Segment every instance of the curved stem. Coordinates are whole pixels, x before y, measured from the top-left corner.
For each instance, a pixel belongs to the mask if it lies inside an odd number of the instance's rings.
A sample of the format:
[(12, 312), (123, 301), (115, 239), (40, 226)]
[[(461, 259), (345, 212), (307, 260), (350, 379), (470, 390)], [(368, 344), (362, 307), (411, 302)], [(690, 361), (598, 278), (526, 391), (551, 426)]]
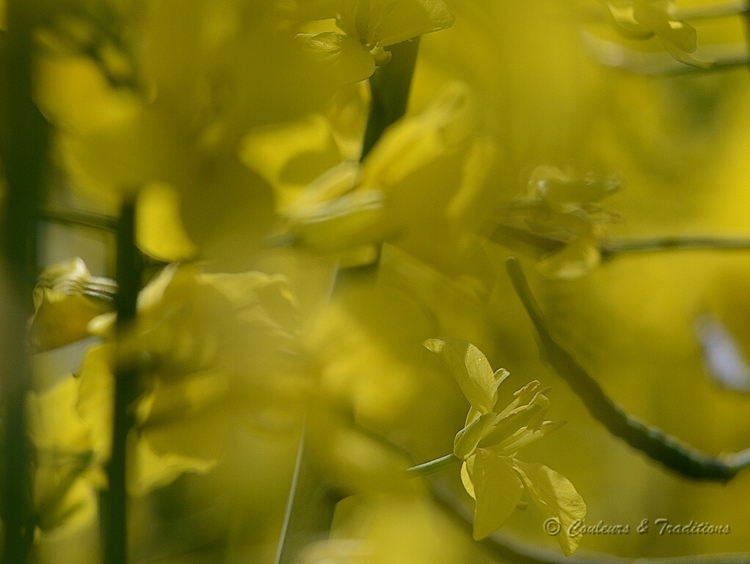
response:
[(735, 454), (722, 457), (713, 457), (695, 449), (657, 428), (649, 425), (630, 415), (618, 404), (607, 396), (596, 380), (573, 358), (572, 354), (555, 341), (531, 292), (518, 260), (512, 257), (506, 260), (506, 266), (513, 285), (537, 332), (541, 355), (581, 399), (591, 415), (603, 424), (611, 434), (621, 438), (632, 447), (639, 450), (671, 470), (691, 479), (727, 482), (744, 468), (750, 466), (750, 448)]
[(461, 462), (461, 460), (452, 453), (451, 453), (438, 458), (412, 467), (406, 470), (408, 477), (411, 478), (426, 476), (432, 474)]

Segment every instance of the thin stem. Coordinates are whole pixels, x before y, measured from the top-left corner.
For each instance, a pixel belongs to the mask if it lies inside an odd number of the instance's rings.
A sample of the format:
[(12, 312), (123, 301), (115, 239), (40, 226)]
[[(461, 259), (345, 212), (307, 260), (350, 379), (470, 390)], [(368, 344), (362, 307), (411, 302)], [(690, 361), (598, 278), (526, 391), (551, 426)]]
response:
[(461, 460), (452, 453), (451, 453), (438, 458), (412, 467), (406, 470), (408, 477), (411, 478), (426, 476), (437, 472), (461, 462)]
[[(404, 116), (407, 110), (411, 85), (417, 58), (420, 37), (417, 37), (391, 46), (387, 49), (391, 54), (391, 60), (383, 66), (379, 67), (369, 79), (371, 98), (369, 113), (364, 136), (360, 162), (364, 160), (388, 128)], [(369, 264), (338, 270), (336, 277), (336, 285), (345, 280), (370, 280), (377, 272), (383, 243), (378, 243), (376, 259)]]
[(393, 45), (388, 49), (391, 54), (391, 60), (385, 65), (377, 69), (369, 81), (371, 93), (371, 102), (360, 161), (364, 159), (380, 138), (385, 130), (403, 116), (406, 112), (413, 75), (416, 62), (419, 44), (419, 36), (414, 39)]
[[(138, 395), (138, 369), (134, 362), (118, 359), (115, 369), (115, 384), (112, 447), (111, 458), (107, 466), (109, 488), (102, 496), (102, 509), (105, 564), (128, 564), (127, 510), (128, 506), (127, 487), (127, 438), (134, 424), (133, 404)], [(117, 314), (117, 335), (121, 336), (130, 329), (136, 316), (137, 297), (140, 289), (142, 266), (139, 253), (135, 245), (135, 203), (129, 200), (123, 205), (117, 233), (117, 276), (118, 292), (116, 296)]]
[(26, 394), (30, 387), (30, 369), (26, 343), (26, 320), (32, 312), (31, 296), (37, 272), (37, 211), (41, 198), (48, 164), (49, 126), (32, 101), (32, 84), (34, 43), (32, 33), (37, 17), (34, 13), (34, 3), (23, 0), (8, 0), (6, 4), (7, 31), (2, 38), (2, 60), (0, 101), (2, 117), (0, 121), (2, 160), (7, 184), (3, 238), (5, 261), (9, 268), (8, 305), (2, 313), (2, 322), (4, 326), (2, 394), (5, 406), (5, 440), (2, 517), (4, 528), (3, 564), (22, 564), (26, 561), (34, 535), (30, 451), (27, 443), (24, 406)]
[(336, 504), (348, 495), (337, 490), (325, 481), (316, 467), (313, 458), (306, 447), (307, 431), (305, 423), (301, 436), (284, 519), (276, 555), (275, 564), (292, 564), (299, 560), (304, 548), (312, 543), (328, 538), (333, 520)]
[(118, 227), (118, 219), (109, 216), (81, 211), (63, 210), (44, 209), (39, 211), (39, 218), (44, 221), (73, 226), (108, 232), (116, 232)]
[[(750, 237), (724, 237), (700, 235), (686, 235), (684, 236), (666, 236), (635, 238), (605, 238), (600, 241), (598, 247), (603, 259), (610, 260), (624, 254), (675, 251), (693, 251), (700, 250), (717, 251), (750, 250)], [(564, 238), (532, 232), (525, 229), (505, 224), (500, 224), (493, 227), (486, 235), (487, 239), (516, 251), (539, 257), (562, 250), (568, 242)]]
[(506, 260), (507, 270), (516, 291), (537, 332), (541, 355), (580, 398), (592, 416), (603, 424), (611, 434), (621, 438), (632, 447), (639, 450), (671, 470), (691, 479), (727, 482), (742, 469), (750, 465), (750, 449), (735, 454), (722, 457), (713, 457), (697, 450), (656, 428), (648, 425), (626, 413), (622, 407), (606, 395), (596, 380), (573, 358), (572, 354), (554, 340), (538, 305), (532, 294), (517, 258), (510, 258)]
[(605, 239), (600, 243), (599, 248), (603, 258), (610, 259), (619, 254), (672, 251), (719, 250), (750, 250), (750, 238), (733, 238), (706, 236), (665, 236), (660, 237), (636, 239), (622, 238)]

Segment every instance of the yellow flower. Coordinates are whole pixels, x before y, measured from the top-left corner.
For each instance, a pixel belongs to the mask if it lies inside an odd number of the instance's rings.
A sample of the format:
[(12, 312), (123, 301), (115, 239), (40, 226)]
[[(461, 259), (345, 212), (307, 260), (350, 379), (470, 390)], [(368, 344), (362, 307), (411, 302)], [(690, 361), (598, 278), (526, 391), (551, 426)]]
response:
[[(457, 339), (431, 339), (424, 342), (425, 347), (438, 355), (448, 366), (471, 405), (464, 428), (455, 436), (454, 455), (462, 460), (461, 476), (465, 489), (475, 500), (474, 538), (479, 540), (499, 529), (521, 501), (525, 491), (546, 519), (558, 519), (564, 532), (577, 519), (583, 519), (586, 512), (586, 505), (571, 483), (563, 476), (543, 465), (522, 462), (515, 458), (518, 450), (559, 427), (559, 423), (543, 420), (550, 404), (538, 381), (533, 381), (514, 393), (515, 399), (501, 410), (496, 410), (498, 387), (510, 374), (502, 368), (494, 372), (483, 353), (471, 344)], [(577, 548), (580, 538), (571, 538), (565, 533), (557, 535), (562, 550), (569, 556)]]
[(114, 308), (115, 283), (109, 279), (92, 276), (80, 258), (75, 258), (46, 269), (40, 277), (33, 294), (35, 313), (30, 322), (29, 341), (34, 351), (39, 352), (63, 346), (88, 337), (87, 324), (94, 318)]
[[(86, 356), (81, 371), (81, 392), (77, 408), (96, 431), (96, 449), (107, 454), (110, 448), (111, 410), (115, 368), (122, 363), (140, 362), (142, 395), (136, 406), (138, 435), (152, 452), (148, 455), (175, 469), (204, 471), (221, 457), (229, 431), (239, 426), (256, 433), (280, 433), (296, 427), (306, 402), (307, 385), (296, 348), (297, 306), (282, 277), (252, 272), (237, 274), (204, 274), (193, 266), (167, 268), (140, 293), (135, 326), (115, 343), (109, 342), (91, 349)], [(110, 337), (114, 318), (110, 314), (91, 321), (92, 330), (103, 337)]]
[(606, 5), (617, 30), (627, 37), (645, 39), (656, 35), (669, 53), (675, 59), (688, 65), (704, 68), (710, 67), (711, 63), (699, 60), (691, 55), (697, 48), (697, 34), (695, 29), (684, 21), (676, 20), (672, 15), (674, 7), (674, 2), (670, 0), (607, 0)]
[(619, 189), (619, 182), (614, 176), (603, 180), (591, 174), (581, 177), (569, 170), (564, 171), (557, 167), (544, 165), (536, 168), (529, 179), (527, 194), (510, 202), (506, 207), (503, 221), (511, 225), (519, 220), (532, 231), (552, 238), (552, 242), (559, 241), (561, 249), (544, 254), (536, 267), (541, 273), (550, 278), (572, 279), (582, 276), (600, 264), (599, 240), (606, 234), (605, 225), (619, 218), (616, 214), (604, 210), (598, 202)]
[(96, 464), (92, 445), (90, 429), (74, 410), (80, 382), (68, 374), (44, 392), (31, 392), (26, 401), (27, 429), (33, 448), (35, 462), (34, 485), (34, 504), (38, 518), (37, 525), (44, 533), (62, 527), (73, 527), (93, 520), (96, 513), (95, 486), (102, 484), (103, 474), (100, 467)]
[(339, 0), (328, 3), (328, 11), (323, 10), (320, 16), (335, 17), (339, 29), (344, 32), (329, 31), (313, 34), (301, 34), (297, 36), (303, 48), (311, 57), (348, 70), (350, 75), (348, 82), (355, 82), (367, 78), (374, 72), (375, 66), (387, 63), (390, 59), (390, 53), (384, 48), (422, 35), (450, 27), (455, 20), (441, 0)]
[[(282, 212), (284, 233), (296, 243), (321, 252), (348, 252), (372, 246), (386, 240), (425, 262), (447, 269), (483, 278), (486, 260), (476, 260), (481, 252), (475, 234), (493, 206), (498, 191), (490, 188), (488, 179), (499, 160), (499, 148), (489, 137), (480, 131), (473, 98), (465, 85), (454, 84), (441, 93), (422, 113), (404, 118), (387, 130), (362, 163), (344, 161), (309, 184)], [(373, 254), (362, 253), (363, 260), (372, 259)]]

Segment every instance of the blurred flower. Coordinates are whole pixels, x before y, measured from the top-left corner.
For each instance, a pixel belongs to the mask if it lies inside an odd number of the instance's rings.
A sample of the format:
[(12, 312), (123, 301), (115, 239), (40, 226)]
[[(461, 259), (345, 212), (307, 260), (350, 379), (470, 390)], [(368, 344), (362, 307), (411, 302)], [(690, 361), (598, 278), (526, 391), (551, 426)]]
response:
[(95, 486), (101, 485), (104, 478), (101, 467), (95, 464), (95, 454), (92, 447), (90, 428), (76, 413), (75, 408), (80, 382), (70, 375), (66, 375), (47, 391), (29, 393), (26, 406), (27, 430), (33, 448), (35, 464), (34, 481), (34, 503), (37, 516), (37, 526), (45, 533), (63, 527), (73, 527), (94, 519), (96, 512)]
[(90, 320), (106, 312), (114, 309), (114, 296), (116, 292), (116, 283), (106, 278), (92, 276), (80, 258), (75, 258), (45, 269), (40, 276), (33, 294), (35, 313), (30, 321), (29, 334), (29, 341), (34, 351), (39, 352), (63, 346), (88, 337), (87, 326)]
[[(515, 399), (498, 413), (495, 409), (498, 398), (497, 388), (510, 374), (502, 368), (493, 372), (485, 356), (473, 345), (457, 339), (431, 339), (424, 342), (425, 347), (438, 355), (448, 366), (471, 405), (464, 428), (455, 436), (454, 455), (462, 460), (461, 476), (465, 489), (475, 500), (474, 538), (480, 540), (500, 528), (520, 502), (524, 491), (528, 494), (545, 518), (558, 518), (564, 532), (576, 520), (585, 518), (586, 506), (574, 487), (566, 478), (543, 465), (521, 462), (515, 458), (518, 450), (559, 427), (560, 423), (543, 421), (550, 403), (537, 381), (533, 381), (514, 393)], [(556, 536), (566, 555), (573, 554), (581, 538), (572, 538), (566, 534), (560, 534)]]
[(646, 39), (656, 35), (673, 58), (685, 64), (703, 68), (711, 67), (711, 63), (699, 60), (691, 55), (697, 48), (697, 34), (695, 29), (688, 24), (673, 17), (674, 5), (673, 0), (607, 0), (605, 3), (616, 29), (626, 37), (641, 39)]
[[(90, 349), (80, 370), (81, 386), (77, 409), (95, 430), (95, 447), (107, 457), (110, 448), (111, 418), (114, 376), (118, 366), (140, 365), (142, 395), (135, 408), (139, 437), (157, 459), (153, 463), (169, 464), (178, 469), (204, 470), (221, 457), (228, 433), (238, 425), (256, 433), (283, 433), (296, 427), (304, 409), (308, 387), (295, 342), (297, 321), (296, 303), (281, 277), (252, 272), (240, 274), (203, 274), (195, 266), (168, 267), (140, 293), (135, 325), (116, 340)], [(114, 316), (108, 314), (92, 321), (90, 328), (101, 336), (112, 337)]]
[(498, 162), (499, 148), (487, 135), (481, 133), (472, 97), (465, 85), (455, 84), (448, 88), (421, 114), (404, 118), (388, 129), (362, 163), (345, 161), (327, 171), (309, 184), (282, 210), (283, 224), (279, 237), (320, 252), (340, 253), (350, 263), (372, 261), (378, 253), (365, 251), (386, 240), (425, 262), (487, 280), (486, 260), (477, 260), (482, 254), (475, 232), (489, 214), (497, 195), (489, 188), (487, 179)]
[[(617, 215), (602, 208), (598, 203), (619, 188), (619, 182), (614, 176), (603, 180), (592, 174), (580, 177), (570, 170), (564, 171), (555, 166), (538, 166), (531, 174), (526, 195), (513, 200), (505, 207), (503, 221), (512, 224), (520, 219), (532, 232), (542, 234), (559, 249), (543, 255), (537, 266), (540, 272), (550, 278), (573, 279), (588, 273), (600, 263), (599, 241), (605, 234), (605, 224), (618, 219)], [(502, 237), (490, 237), (502, 243)]]
[(375, 66), (387, 63), (392, 55), (384, 48), (422, 35), (450, 27), (455, 20), (441, 0), (333, 0), (324, 4), (329, 9), (321, 11), (320, 17), (335, 17), (337, 25), (344, 33), (330, 31), (314, 34), (301, 34), (296, 37), (305, 51), (311, 57), (335, 66), (346, 68), (351, 75), (350, 82), (355, 82), (367, 78), (374, 72)]

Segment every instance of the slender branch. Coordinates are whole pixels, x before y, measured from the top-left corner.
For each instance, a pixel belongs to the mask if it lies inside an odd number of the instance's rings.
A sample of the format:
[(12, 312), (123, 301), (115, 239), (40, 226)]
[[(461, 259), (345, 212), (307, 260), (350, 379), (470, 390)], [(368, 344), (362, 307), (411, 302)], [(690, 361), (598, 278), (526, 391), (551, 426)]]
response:
[(417, 477), (426, 476), (437, 472), (461, 462), (461, 460), (452, 453), (451, 453), (436, 459), (420, 464), (414, 466), (406, 470), (408, 477), (412, 478)]
[[(707, 250), (716, 251), (750, 250), (750, 237), (724, 237), (697, 235), (669, 236), (634, 238), (604, 238), (599, 243), (598, 248), (604, 260), (610, 260), (628, 253), (644, 253), (651, 252)], [(486, 236), (488, 240), (502, 245), (515, 251), (530, 254), (536, 258), (562, 250), (568, 242), (564, 238), (532, 232), (525, 229), (505, 224), (499, 224), (487, 232)]]
[(518, 259), (508, 258), (505, 263), (515, 290), (522, 302), (537, 332), (541, 355), (568, 384), (584, 403), (591, 415), (605, 426), (610, 433), (625, 440), (630, 446), (643, 452), (669, 469), (691, 479), (727, 482), (750, 463), (750, 449), (724, 457), (713, 457), (696, 450), (659, 429), (651, 426), (626, 413), (622, 407), (607, 396), (601, 387), (573, 357), (569, 352), (555, 341), (530, 290)]
[[(133, 361), (118, 358), (116, 362), (112, 446), (111, 458), (107, 466), (109, 488), (102, 496), (102, 509), (105, 564), (128, 564), (127, 508), (127, 438), (134, 424), (134, 415), (132, 406), (138, 395), (138, 368)], [(117, 335), (121, 336), (130, 329), (136, 316), (136, 305), (141, 283), (142, 266), (139, 253), (135, 245), (135, 201), (128, 201), (123, 205), (117, 233), (117, 279), (118, 291), (116, 296), (117, 316)]]
[[(417, 58), (420, 37), (418, 37), (390, 46), (387, 50), (391, 55), (391, 60), (383, 66), (379, 67), (369, 79), (371, 98), (369, 113), (363, 140), (360, 162), (364, 160), (388, 128), (404, 116), (407, 109), (412, 80)], [(376, 259), (368, 264), (338, 270), (336, 277), (336, 286), (346, 279), (353, 280), (369, 279), (377, 273), (382, 247), (381, 242), (377, 247)]]
[(32, 314), (31, 297), (37, 270), (37, 211), (41, 200), (48, 163), (49, 127), (32, 100), (32, 86), (34, 42), (32, 32), (37, 20), (34, 3), (26, 0), (8, 0), (5, 5), (7, 17), (7, 32), (1, 37), (2, 63), (0, 86), (0, 101), (2, 117), (0, 121), (0, 148), (7, 187), (4, 206), (3, 237), (5, 262), (9, 267), (10, 283), (7, 309), (2, 316), (4, 335), (2, 394), (5, 407), (5, 454), (3, 458), (2, 513), (4, 532), (3, 564), (23, 564), (27, 559), (34, 533), (33, 521), (31, 517), (32, 493), (30, 450), (27, 441), (25, 419), (25, 397), (30, 385), (30, 365), (26, 350), (26, 320)]
[(325, 482), (316, 467), (306, 446), (307, 439), (306, 425), (303, 425), (303, 431), (301, 436), (285, 514), (275, 560), (275, 564), (291, 564), (298, 560), (305, 547), (312, 543), (326, 539), (330, 534), (336, 504), (346, 496)]
[(117, 219), (109, 216), (87, 212), (68, 210), (62, 210), (44, 209), (39, 211), (39, 218), (44, 221), (79, 227), (108, 232), (116, 232), (118, 227), (118, 223)]
[(619, 254), (653, 252), (676, 251), (713, 250), (750, 250), (750, 238), (734, 238), (703, 236), (666, 236), (664, 237), (645, 238), (639, 239), (617, 238), (606, 239), (600, 242), (599, 249), (604, 259), (610, 259)]
[(419, 36), (411, 40), (402, 42), (392, 46), (388, 49), (391, 54), (391, 60), (385, 65), (377, 69), (369, 81), (371, 93), (371, 102), (360, 161), (364, 159), (380, 138), (385, 130), (403, 116), (406, 112), (414, 69), (416, 64), (419, 42)]

